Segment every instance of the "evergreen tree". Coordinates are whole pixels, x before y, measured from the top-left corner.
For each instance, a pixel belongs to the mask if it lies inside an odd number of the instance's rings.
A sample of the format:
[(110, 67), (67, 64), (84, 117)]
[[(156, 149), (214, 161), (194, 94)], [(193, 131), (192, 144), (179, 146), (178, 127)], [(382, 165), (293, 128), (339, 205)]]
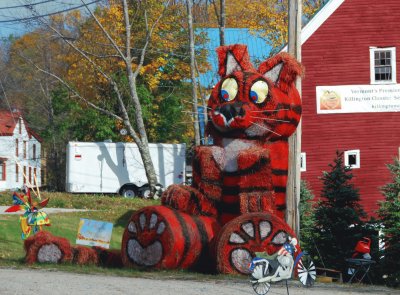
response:
[(308, 183), (302, 180), (300, 184), (301, 184), (300, 189), (300, 202), (299, 206), (300, 218), (300, 233), (301, 247), (307, 250), (314, 247), (313, 240), (313, 235), (315, 228), (315, 209), (313, 205), (314, 204), (313, 200), (314, 196), (309, 187)]
[(386, 184), (382, 190), (385, 197), (385, 201), (381, 202), (378, 214), (381, 219), (383, 226), (383, 240), (385, 243), (384, 255), (381, 261), (383, 274), (387, 275), (387, 284), (394, 286), (400, 286), (400, 258), (399, 260), (400, 252), (400, 215), (400, 160), (396, 158), (394, 164), (389, 164), (388, 167), (392, 175), (393, 182)]
[(314, 233), (314, 240), (320, 253), (314, 257), (321, 257), (326, 268), (333, 268), (344, 271), (346, 270), (345, 259), (351, 257), (352, 253), (357, 241), (362, 237), (363, 218), (365, 218), (366, 214), (359, 203), (360, 199), (359, 192), (350, 181), (353, 177), (350, 168), (345, 166), (343, 162), (343, 153), (337, 151), (334, 163), (329, 165), (331, 171), (323, 173), (322, 179), (323, 183), (322, 195), (315, 212), (316, 226)]

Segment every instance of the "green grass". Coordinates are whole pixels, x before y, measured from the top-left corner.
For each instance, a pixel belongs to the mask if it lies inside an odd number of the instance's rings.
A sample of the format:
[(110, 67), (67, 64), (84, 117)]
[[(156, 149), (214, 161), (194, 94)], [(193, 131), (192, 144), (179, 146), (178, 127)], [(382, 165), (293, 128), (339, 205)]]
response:
[[(83, 218), (105, 221), (113, 223), (113, 229), (110, 247), (112, 249), (120, 249), (122, 236), (125, 227), (131, 215), (137, 210), (143, 207), (147, 206), (160, 204), (160, 201), (139, 199), (127, 199), (117, 196), (93, 195), (78, 195), (63, 193), (51, 193), (41, 192), (42, 199), (51, 197), (47, 207), (60, 208), (66, 208), (87, 209), (90, 211), (67, 213), (58, 213), (48, 214), (52, 225), (43, 229), (46, 230), (57, 236), (65, 237), (70, 241), (71, 245), (75, 245), (79, 220)], [(21, 240), (21, 232), (19, 224), (19, 215), (0, 215), (0, 266), (5, 265), (16, 265), (23, 263), (23, 259), (25, 254), (23, 247), (23, 240)], [(0, 195), (0, 205), (12, 206), (12, 192), (2, 192)]]
[[(78, 225), (81, 218), (92, 219), (106, 221), (113, 223), (113, 228), (110, 249), (121, 249), (122, 234), (129, 219), (134, 212), (142, 207), (161, 204), (159, 200), (129, 199), (113, 195), (93, 195), (83, 194), (79, 195), (64, 193), (59, 193), (41, 192), (41, 199), (51, 197), (47, 207), (63, 208), (87, 209), (91, 211), (68, 213), (57, 213), (49, 214), (51, 226), (43, 228), (56, 236), (60, 236), (68, 239), (72, 245), (76, 245), (76, 240)], [(25, 252), (23, 248), (23, 240), (21, 240), (21, 233), (18, 215), (0, 215), (0, 267), (27, 268), (35, 268), (57, 270), (79, 273), (85, 273), (148, 278), (169, 279), (206, 280), (211, 278), (215, 280), (243, 280), (243, 276), (209, 275), (180, 270), (172, 271), (147, 271), (124, 268), (119, 269), (96, 267), (98, 266), (79, 266), (71, 264), (36, 264), (30, 267), (24, 263)], [(0, 192), (0, 206), (12, 206), (12, 192)]]

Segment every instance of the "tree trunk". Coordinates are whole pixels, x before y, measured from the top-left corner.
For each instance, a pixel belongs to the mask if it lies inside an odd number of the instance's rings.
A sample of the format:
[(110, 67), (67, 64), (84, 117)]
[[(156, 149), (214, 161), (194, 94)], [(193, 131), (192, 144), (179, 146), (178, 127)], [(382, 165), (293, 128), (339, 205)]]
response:
[(225, 44), (225, 20), (226, 16), (225, 9), (225, 0), (220, 0), (220, 19), (219, 30), (220, 42), (220, 46), (224, 46)]
[(190, 65), (191, 69), (192, 91), (193, 111), (194, 130), (195, 136), (195, 145), (200, 145), (200, 138), (198, 112), (197, 92), (196, 90), (195, 59), (194, 42), (193, 23), (192, 12), (192, 8), (193, 4), (192, 0), (187, 0), (188, 25), (189, 33), (189, 37), (190, 57), (191, 61)]

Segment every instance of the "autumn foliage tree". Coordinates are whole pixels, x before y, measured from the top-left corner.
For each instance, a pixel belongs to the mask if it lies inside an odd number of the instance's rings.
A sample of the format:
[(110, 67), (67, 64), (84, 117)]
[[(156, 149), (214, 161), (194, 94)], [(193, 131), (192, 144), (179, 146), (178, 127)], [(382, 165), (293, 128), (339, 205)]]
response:
[[(116, 133), (123, 128), (128, 131), (128, 136), (121, 139), (136, 142), (141, 152), (150, 185), (154, 187), (157, 180), (148, 151), (147, 144), (149, 140), (175, 142), (189, 139), (192, 133), (186, 121), (190, 121), (190, 114), (184, 111), (191, 106), (184, 99), (187, 87), (186, 79), (190, 70), (185, 22), (182, 18), (185, 10), (181, 2), (173, 3), (151, 0), (146, 1), (110, 1), (108, 6), (100, 6), (95, 11), (88, 10), (88, 16), (82, 16), (79, 11), (66, 15), (57, 15), (48, 20), (42, 20), (39, 29), (12, 42), (10, 63), (21, 65), (27, 69), (26, 74), (15, 70), (14, 77), (22, 83), (28, 81), (33, 85), (42, 77), (49, 82), (43, 88), (46, 92), (36, 94), (40, 100), (50, 102), (49, 119), (55, 115), (51, 104), (56, 92), (59, 101), (59, 89), (64, 89), (63, 100), (72, 100), (83, 109), (90, 108), (112, 119), (101, 121), (109, 123), (108, 130)], [(198, 50), (197, 54), (199, 71), (205, 71), (205, 52)], [(39, 114), (38, 110), (27, 105), (24, 99), (19, 99), (24, 102), (23, 107)], [(76, 111), (74, 120), (85, 120)], [(37, 126), (44, 123), (38, 118)], [(92, 139), (99, 139), (96, 132)], [(35, 100), (30, 100), (33, 107)]]
[[(264, 39), (266, 44), (272, 47), (274, 52), (280, 49), (283, 45), (287, 43), (288, 37), (288, 0), (283, 0), (279, 1), (273, 0), (257, 0), (249, 1), (232, 0), (225, 1), (226, 23), (226, 27), (233, 28), (249, 28), (252, 33)], [(207, 5), (208, 1), (202, 5), (207, 6), (207, 14), (203, 13), (204, 8), (198, 6), (198, 10), (201, 17), (199, 21), (204, 27), (217, 27), (219, 22), (220, 0), (211, 0), (211, 4)], [(303, 16), (305, 20), (310, 19), (315, 13), (327, 1), (323, 0), (303, 0)]]

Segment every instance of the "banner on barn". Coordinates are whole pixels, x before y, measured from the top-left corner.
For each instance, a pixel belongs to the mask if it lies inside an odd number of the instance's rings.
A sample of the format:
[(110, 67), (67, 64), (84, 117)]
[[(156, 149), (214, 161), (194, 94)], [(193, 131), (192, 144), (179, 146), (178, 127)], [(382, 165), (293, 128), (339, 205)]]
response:
[(383, 112), (400, 112), (400, 84), (391, 84), (389, 85), (354, 85), (332, 86), (316, 86), (317, 114), (345, 113)]
[(111, 236), (112, 234), (113, 224), (109, 222), (106, 222), (81, 218), (78, 228), (78, 233), (76, 241), (76, 244), (84, 245), (89, 246), (97, 246), (102, 247), (108, 249), (110, 245)]

